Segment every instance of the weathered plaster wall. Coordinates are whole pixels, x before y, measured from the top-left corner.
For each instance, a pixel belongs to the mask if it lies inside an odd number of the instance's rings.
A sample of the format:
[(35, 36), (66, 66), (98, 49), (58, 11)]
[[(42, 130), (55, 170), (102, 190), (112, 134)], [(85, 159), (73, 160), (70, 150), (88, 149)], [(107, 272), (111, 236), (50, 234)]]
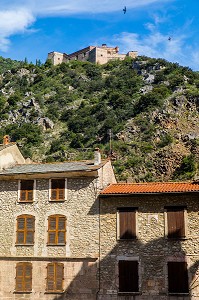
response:
[[(115, 299), (142, 300), (151, 299), (155, 300), (178, 299), (199, 299), (199, 279), (197, 274), (194, 274), (199, 264), (199, 219), (198, 214), (199, 208), (198, 195), (193, 193), (185, 195), (178, 194), (174, 195), (146, 195), (130, 197), (115, 197), (101, 198), (100, 203), (101, 220), (100, 221), (100, 257), (101, 261), (100, 274), (101, 282), (100, 299), (106, 300)], [(189, 297), (169, 297), (167, 293), (168, 288), (167, 271), (167, 261), (182, 260), (187, 261), (189, 270), (189, 279), (191, 294)], [(141, 294), (136, 296), (117, 296), (119, 283), (118, 280), (118, 260), (125, 258), (139, 260), (139, 282)], [(177, 241), (168, 240), (165, 236), (165, 218), (164, 207), (169, 205), (187, 205), (187, 216), (186, 220), (187, 226), (187, 236), (185, 240)], [(138, 207), (137, 218), (138, 234), (136, 240), (127, 241), (117, 240), (117, 208), (122, 206), (131, 207)]]

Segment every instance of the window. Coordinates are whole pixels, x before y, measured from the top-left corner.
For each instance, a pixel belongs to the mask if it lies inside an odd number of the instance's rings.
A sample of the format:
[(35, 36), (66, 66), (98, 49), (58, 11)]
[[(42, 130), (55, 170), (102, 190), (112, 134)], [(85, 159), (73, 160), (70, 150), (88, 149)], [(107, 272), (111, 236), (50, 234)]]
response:
[(120, 239), (131, 239), (136, 238), (136, 208), (120, 208), (118, 209), (119, 219), (119, 223), (118, 234)]
[(29, 245), (34, 243), (34, 239), (35, 223), (35, 217), (30, 215), (22, 215), (17, 217), (17, 229), (16, 244)]
[(66, 217), (62, 215), (53, 215), (48, 217), (48, 244), (51, 245), (64, 245), (66, 242)]
[(183, 207), (166, 207), (167, 211), (167, 234), (168, 238), (185, 238), (185, 225), (184, 214), (185, 208)]
[(52, 201), (61, 201), (65, 200), (65, 182), (66, 182), (65, 178), (63, 179), (51, 179), (50, 182), (50, 188), (51, 192), (50, 199)]
[(17, 263), (16, 268), (16, 284), (15, 291), (18, 292), (31, 292), (32, 288), (32, 264), (27, 262), (20, 262), (22, 263)]
[(128, 260), (120, 260), (119, 263), (119, 292), (124, 293), (128, 293), (139, 292), (139, 285), (138, 280), (139, 282), (138, 269), (138, 261)]
[(187, 263), (185, 262), (168, 262), (168, 289), (169, 293), (181, 294), (182, 293), (189, 293), (188, 278)]
[(47, 285), (46, 290), (49, 292), (63, 292), (63, 283), (64, 265), (61, 263), (49, 263), (47, 266)]
[(20, 188), (19, 201), (22, 202), (33, 202), (33, 196), (34, 184), (34, 180), (21, 180), (20, 183)]

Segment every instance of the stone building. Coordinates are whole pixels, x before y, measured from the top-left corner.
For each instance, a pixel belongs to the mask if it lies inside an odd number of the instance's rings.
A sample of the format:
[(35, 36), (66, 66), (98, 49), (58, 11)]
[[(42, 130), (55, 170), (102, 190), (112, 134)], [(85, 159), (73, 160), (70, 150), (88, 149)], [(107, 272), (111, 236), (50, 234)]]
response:
[(192, 300), (199, 299), (199, 182), (185, 183), (173, 183), (144, 183), (122, 184), (113, 184), (107, 187), (100, 195), (100, 284), (99, 299), (104, 300), (128, 300)]
[(131, 57), (133, 58), (137, 57), (137, 51), (131, 51), (126, 54), (119, 54), (119, 47), (109, 47), (105, 44), (102, 44), (102, 46), (89, 46), (80, 50), (77, 51), (70, 54), (68, 54), (57, 52), (52, 52), (48, 53), (48, 57), (52, 62), (54, 66), (63, 62), (68, 62), (71, 60), (88, 61), (94, 63), (100, 64), (104, 64), (111, 60), (120, 59), (118, 60), (123, 60), (127, 57)]
[(0, 250), (0, 300), (16, 300), (20, 299), (39, 300), (70, 299), (70, 300), (95, 299), (99, 286), (98, 274), (99, 254), (99, 208), (98, 195), (101, 190), (109, 184), (115, 182), (113, 171), (109, 160), (101, 160), (99, 152), (95, 152), (95, 159), (91, 161), (65, 162), (55, 163), (32, 163), (28, 160), (26, 161), (15, 144), (11, 144), (6, 140), (4, 145), (0, 145), (0, 235), (1, 239)]

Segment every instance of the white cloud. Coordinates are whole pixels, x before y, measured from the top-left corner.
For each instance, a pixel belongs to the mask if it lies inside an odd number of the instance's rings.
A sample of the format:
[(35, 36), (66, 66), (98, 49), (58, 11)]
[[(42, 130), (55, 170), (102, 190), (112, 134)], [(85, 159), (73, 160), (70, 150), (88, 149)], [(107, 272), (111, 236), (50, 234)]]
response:
[(163, 58), (167, 60), (172, 62), (176, 62), (184, 66), (190, 66), (194, 70), (199, 70), (199, 52), (196, 47), (190, 46), (186, 43), (189, 36), (185, 34), (183, 30), (180, 34), (180, 32), (174, 33), (170, 40), (168, 35), (161, 33), (158, 29), (154, 24), (145, 24), (148, 31), (145, 35), (139, 35), (135, 33), (129, 32), (124, 32), (113, 37), (112, 42), (113, 45), (118, 45), (120, 49), (120, 52), (125, 53), (131, 50), (138, 51), (138, 54), (150, 57), (159, 58)]
[(9, 37), (14, 34), (16, 33), (23, 32), (28, 28), (28, 26), (34, 22), (34, 18), (32, 14), (28, 11), (24, 9), (20, 9), (16, 10), (8, 10), (0, 11), (0, 49), (3, 51), (7, 51), (8, 48), (10, 43), (9, 41)]
[(159, 3), (171, 1), (176, 1), (174, 0), (126, 0), (121, 3), (121, 1), (115, 0), (96, 0), (92, 1), (84, 0), (55, 0), (57, 1), (51, 0), (1, 0), (0, 5), (0, 50), (7, 51), (10, 43), (9, 39), (12, 35), (20, 33), (25, 31), (29, 29), (30, 25), (32, 25), (38, 16), (59, 15), (67, 15), (85, 13), (102, 13), (115, 11), (122, 10), (124, 2), (128, 9), (133, 8), (140, 7), (145, 5), (149, 5), (155, 3)]

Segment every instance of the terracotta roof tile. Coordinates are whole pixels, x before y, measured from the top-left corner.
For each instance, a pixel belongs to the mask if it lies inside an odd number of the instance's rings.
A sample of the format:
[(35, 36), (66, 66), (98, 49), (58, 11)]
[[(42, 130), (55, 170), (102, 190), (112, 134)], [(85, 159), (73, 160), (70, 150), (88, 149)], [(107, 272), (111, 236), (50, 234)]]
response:
[(123, 183), (111, 184), (100, 193), (101, 195), (120, 194), (133, 194), (154, 193), (174, 193), (174, 192), (178, 193), (183, 192), (199, 192), (199, 181), (195, 182), (164, 182), (142, 183)]

